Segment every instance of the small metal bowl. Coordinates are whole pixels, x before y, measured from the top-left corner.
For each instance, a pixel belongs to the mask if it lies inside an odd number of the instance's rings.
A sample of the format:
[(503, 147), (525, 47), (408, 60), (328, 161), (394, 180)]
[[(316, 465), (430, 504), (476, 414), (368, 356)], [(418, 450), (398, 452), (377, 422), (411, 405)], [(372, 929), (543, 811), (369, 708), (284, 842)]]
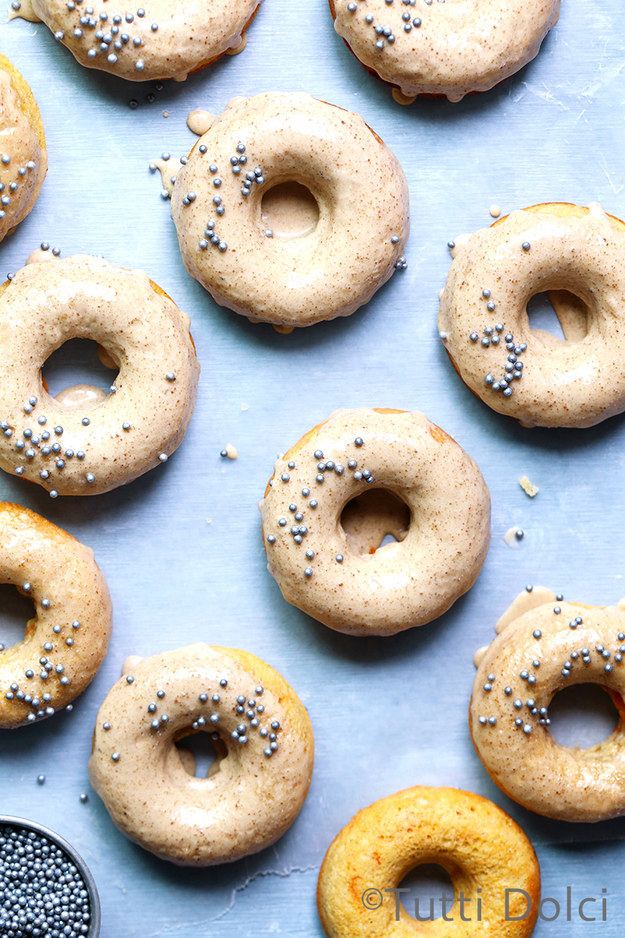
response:
[(100, 935), (101, 919), (101, 910), (99, 897), (94, 878), (83, 859), (71, 845), (55, 832), (36, 822), (18, 817), (0, 815), (0, 827), (12, 827), (34, 832), (47, 838), (64, 852), (77, 868), (84, 882), (89, 896), (90, 914), (89, 931), (86, 938), (96, 938)]

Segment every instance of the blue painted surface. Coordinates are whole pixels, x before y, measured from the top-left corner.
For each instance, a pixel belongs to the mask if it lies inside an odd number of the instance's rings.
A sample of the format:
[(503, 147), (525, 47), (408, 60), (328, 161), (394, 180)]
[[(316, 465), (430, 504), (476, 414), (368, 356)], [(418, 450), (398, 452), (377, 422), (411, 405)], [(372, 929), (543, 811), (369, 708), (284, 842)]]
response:
[[(458, 381), (436, 337), (437, 296), (448, 270), (447, 239), (490, 223), (489, 206), (498, 202), (505, 211), (547, 200), (600, 201), (613, 214), (625, 216), (624, 48), (620, 0), (564, 0), (561, 20), (535, 62), (499, 88), (456, 105), (429, 100), (404, 110), (393, 103), (386, 88), (365, 73), (334, 33), (325, 2), (265, 0), (244, 53), (146, 99), (154, 86), (133, 86), (80, 68), (43, 27), (20, 21), (0, 26), (0, 47), (23, 71), (39, 100), (48, 136), (50, 171), (41, 197), (31, 216), (0, 247), (0, 272), (13, 271), (44, 238), (64, 253), (99, 253), (113, 261), (146, 269), (190, 315), (203, 371), (195, 416), (183, 447), (165, 466), (123, 490), (95, 498), (50, 500), (42, 490), (2, 474), (0, 497), (24, 503), (94, 547), (115, 601), (115, 632), (107, 661), (72, 713), (0, 737), (0, 812), (30, 816), (56, 829), (79, 848), (97, 878), (103, 905), (103, 936), (174, 938), (194, 934), (320, 938), (314, 895), (318, 868), (330, 840), (359, 807), (416, 783), (457, 785), (491, 797), (519, 820), (538, 848), (545, 895), (562, 899), (569, 884), (577, 897), (609, 893), (607, 923), (539, 923), (535, 936), (622, 936), (625, 919), (623, 820), (585, 827), (543, 820), (512, 804), (491, 784), (472, 747), (466, 725), (475, 649), (491, 639), (494, 621), (526, 582), (543, 582), (580, 601), (607, 604), (623, 595), (623, 467), (625, 424), (621, 417), (585, 431), (528, 431), (486, 409)], [(184, 270), (169, 214), (146, 164), (164, 151), (183, 155), (195, 140), (184, 124), (188, 111), (201, 106), (218, 113), (231, 97), (269, 90), (304, 90), (361, 113), (399, 156), (410, 182), (412, 213), (407, 272), (395, 276), (365, 309), (348, 319), (283, 336), (218, 308)], [(472, 454), (484, 472), (493, 497), (493, 543), (476, 588), (438, 622), (392, 639), (352, 639), (332, 633), (284, 603), (265, 569), (257, 507), (276, 454), (337, 407), (363, 404), (423, 410)], [(95, 793), (83, 806), (92, 729), (99, 705), (128, 653), (148, 654), (200, 640), (247, 648), (275, 666), (292, 682), (310, 711), (317, 747), (315, 775), (307, 803), (294, 827), (272, 850), (234, 865), (205, 871), (179, 871), (132, 846), (116, 831)], [(520, 548), (512, 552), (502, 539), (512, 524), (527, 531)], [(516, 482), (525, 473), (542, 489), (531, 502)], [(221, 461), (219, 451), (229, 441), (240, 449), (238, 462)]]

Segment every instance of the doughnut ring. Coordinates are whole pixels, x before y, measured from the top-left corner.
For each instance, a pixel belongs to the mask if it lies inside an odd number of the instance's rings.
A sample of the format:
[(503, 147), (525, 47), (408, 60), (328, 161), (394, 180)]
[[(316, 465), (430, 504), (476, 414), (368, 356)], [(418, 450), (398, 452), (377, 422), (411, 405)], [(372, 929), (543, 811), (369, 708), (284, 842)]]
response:
[[(264, 543), (269, 569), (286, 600), (332, 629), (356, 635), (388, 635), (429, 622), (440, 616), (472, 586), (485, 560), (490, 538), (490, 496), (477, 465), (452, 438), (418, 412), (363, 408), (337, 411), (313, 429), (276, 462), (274, 472), (260, 505)], [(350, 501), (375, 488), (392, 492), (410, 511), (409, 529), (396, 532), (397, 543), (377, 544), (364, 555), (353, 550), (343, 525), (343, 510)]]
[(28, 215), (37, 199), (47, 172), (47, 154), (44, 130), (39, 109), (28, 84), (19, 72), (5, 56), (0, 55), (0, 202), (0, 241)]
[[(471, 735), (477, 752), (493, 781), (512, 799), (539, 814), (565, 821), (593, 822), (625, 815), (625, 735), (622, 698), (625, 693), (625, 612), (621, 606), (604, 608), (564, 602), (543, 603), (540, 598), (538, 606), (510, 619), (483, 656), (475, 678), (469, 713)], [(549, 706), (555, 694), (566, 686), (591, 683), (602, 685), (618, 700), (622, 715), (616, 730), (599, 745), (584, 749), (575, 749), (558, 744), (549, 732)]]
[(35, 615), (27, 624), (24, 640), (9, 647), (0, 644), (0, 729), (10, 729), (42, 720), (68, 705), (86, 688), (97, 672), (106, 654), (112, 627), (112, 606), (106, 582), (93, 557), (93, 551), (47, 520), (23, 507), (0, 501), (0, 582), (14, 584), (19, 592), (33, 600)]
[[(411, 938), (426, 934), (432, 938), (473, 938), (478, 934), (487, 938), (526, 938), (532, 933), (538, 914), (540, 891), (540, 870), (533, 847), (524, 832), (503, 810), (483, 797), (459, 789), (415, 786), (384, 798), (360, 811), (335, 838), (323, 861), (318, 882), (317, 899), (320, 918), (328, 938)], [(427, 912), (419, 911), (422, 925), (408, 914), (396, 891), (403, 878), (416, 866), (434, 863), (443, 867), (452, 879), (456, 901), (443, 919), (428, 921)], [(526, 918), (520, 920), (529, 903), (518, 891), (523, 890), (532, 902)]]
[[(352, 314), (398, 269), (407, 266), (402, 256), (409, 229), (408, 187), (402, 168), (394, 155), (358, 115), (300, 93), (268, 93), (245, 99), (235, 97), (193, 148), (187, 163), (178, 171), (172, 195), (172, 215), (176, 225), (182, 257), (189, 273), (205, 287), (217, 302), (254, 321), (269, 322), (284, 330)], [(303, 220), (286, 204), (274, 227), (267, 205), (294, 185), (306, 194), (308, 213)]]
[(394, 96), (399, 103), (411, 103), (420, 94), (443, 96), (456, 103), (469, 93), (487, 91), (519, 70), (536, 57), (545, 36), (558, 20), (561, 0), (476, 0), (443, 4), (410, 0), (357, 0), (329, 0), (336, 31), (368, 71), (394, 86)]
[[(51, 496), (99, 494), (129, 482), (163, 462), (180, 445), (193, 412), (199, 368), (189, 329), (189, 319), (144, 272), (116, 267), (99, 258), (80, 256), (27, 265), (0, 289), (0, 341), (3, 351), (0, 361), (0, 468), (45, 487)], [(40, 371), (50, 354), (71, 338), (93, 339), (102, 345), (120, 371), (108, 396), (96, 389), (90, 394), (49, 396)]]
[(32, 12), (49, 27), (57, 40), (67, 47), (79, 63), (87, 67), (106, 71), (131, 81), (142, 81), (173, 78), (181, 82), (191, 73), (210, 65), (226, 53), (234, 54), (245, 49), (247, 28), (258, 11), (261, 0), (188, 0), (183, 4), (169, 0), (151, 0), (143, 7), (113, 8), (104, 0), (92, 0), (88, 8), (79, 0), (69, 3), (64, 0), (32, 0)]
[[(294, 691), (273, 668), (247, 652), (198, 644), (143, 659), (132, 659), (132, 673), (126, 673), (109, 692), (99, 712), (89, 766), (91, 781), (118, 828), (130, 839), (155, 855), (180, 865), (206, 866), (235, 861), (270, 846), (292, 825), (306, 798), (313, 767), (313, 735), (307, 712)], [(183, 758), (174, 743), (196, 732), (209, 732), (221, 759), (211, 767), (208, 778), (200, 779), (188, 771), (188, 750)]]
[[(439, 332), (454, 367), (470, 390), (495, 411), (516, 418), (524, 426), (589, 427), (625, 410), (625, 377), (619, 363), (619, 350), (625, 342), (625, 224), (593, 205), (587, 208), (563, 203), (547, 203), (514, 213), (457, 243), (455, 256), (440, 303)], [(526, 307), (532, 296), (548, 290), (565, 337), (563, 341), (544, 331), (531, 328)]]

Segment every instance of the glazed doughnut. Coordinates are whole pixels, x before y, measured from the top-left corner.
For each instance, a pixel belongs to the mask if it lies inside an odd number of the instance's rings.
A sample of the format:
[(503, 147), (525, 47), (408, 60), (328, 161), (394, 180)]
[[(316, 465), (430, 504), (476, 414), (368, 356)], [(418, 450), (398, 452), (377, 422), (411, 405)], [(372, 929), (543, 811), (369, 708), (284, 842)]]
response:
[(66, 706), (83, 691), (96, 674), (106, 654), (112, 627), (112, 606), (106, 582), (93, 557), (93, 551), (47, 520), (23, 507), (0, 501), (0, 582), (12, 584), (24, 595), (32, 599), (36, 615), (27, 623), (24, 640), (6, 648), (0, 643), (0, 728), (9, 729), (40, 721)]
[[(451, 437), (418, 412), (362, 408), (337, 411), (309, 432), (278, 461), (260, 506), (264, 543), (270, 571), (286, 600), (334, 630), (357, 635), (388, 635), (429, 622), (443, 614), (475, 581), (486, 557), (490, 536), (490, 495), (478, 467)], [(380, 488), (397, 496), (410, 510), (409, 530), (391, 530), (398, 542), (369, 548), (367, 555), (354, 551), (342, 523), (342, 511), (353, 498)], [(379, 518), (373, 521), (379, 533)]]
[[(360, 116), (301, 93), (267, 93), (246, 99), (235, 98), (195, 145), (186, 164), (178, 172), (172, 196), (172, 214), (177, 230), (182, 256), (187, 269), (219, 303), (250, 319), (289, 328), (349, 315), (369, 301), (378, 288), (390, 278), (395, 269), (406, 266), (402, 254), (409, 230), (408, 190), (405, 176), (396, 158)], [(285, 184), (304, 190), (308, 214), (300, 223), (285, 204), (285, 218), (267, 216), (267, 200), (285, 192)]]
[[(181, 865), (207, 866), (236, 860), (270, 846), (292, 825), (306, 798), (313, 766), (313, 736), (308, 714), (294, 691), (274, 669), (248, 652), (199, 644), (134, 661), (132, 669), (113, 686), (99, 711), (89, 767), (91, 781), (117, 826), (131, 840), (160, 857)], [(212, 765), (206, 780), (195, 777), (174, 743), (194, 732), (210, 731), (221, 760)]]
[(421, 94), (444, 96), (456, 103), (469, 93), (487, 91), (519, 70), (536, 57), (545, 36), (558, 20), (561, 0), (484, 0), (443, 3), (426, 0), (329, 0), (336, 31), (367, 70), (394, 86), (400, 103), (410, 103)]
[[(532, 933), (538, 914), (540, 891), (540, 870), (533, 847), (524, 832), (503, 810), (483, 797), (459, 789), (416, 786), (384, 798), (360, 811), (336, 837), (325, 856), (318, 881), (317, 902), (322, 925), (329, 938), (410, 938), (425, 934), (434, 938), (525, 938)], [(419, 925), (398, 900), (395, 890), (410, 871), (422, 864), (439, 864), (450, 874), (456, 897), (464, 895), (463, 906), (456, 902), (443, 918)], [(523, 890), (532, 900), (528, 916), (521, 920), (528, 901), (512, 890)]]
[(595, 607), (569, 602), (544, 602), (540, 596), (538, 606), (518, 615), (513, 612), (479, 664), (473, 688), (469, 717), (471, 734), (477, 752), (494, 782), (513, 800), (542, 815), (561, 820), (581, 822), (600, 821), (625, 814), (625, 730), (622, 716), (615, 731), (599, 745), (584, 749), (566, 747), (555, 742), (549, 731), (549, 705), (557, 692), (570, 685), (595, 683), (606, 687), (621, 703), (625, 690), (625, 612), (622, 607)]
[[(456, 370), (469, 389), (495, 411), (518, 419), (524, 426), (589, 427), (625, 409), (625, 377), (619, 363), (619, 350), (625, 341), (625, 224), (593, 205), (587, 208), (561, 203), (550, 203), (515, 212), (456, 244), (456, 253), (441, 300), (438, 324), (442, 340)], [(544, 331), (531, 328), (526, 307), (530, 298), (548, 290), (565, 337), (563, 341)]]
[[(0, 468), (43, 486), (52, 496), (102, 493), (129, 482), (163, 462), (180, 445), (193, 412), (199, 368), (189, 329), (189, 319), (144, 272), (119, 268), (99, 258), (78, 255), (45, 263), (28, 264), (0, 291), (0, 459)], [(120, 371), (108, 397), (99, 391), (51, 397), (44, 386), (41, 370), (49, 355), (68, 340), (76, 337), (100, 342)]]
[(39, 110), (30, 88), (20, 73), (4, 55), (0, 56), (0, 241), (28, 215), (38, 198), (47, 170), (47, 155), (44, 131)]
[(150, 0), (143, 6), (112, 7), (104, 0), (92, 0), (86, 7), (81, 0), (32, 0), (32, 12), (49, 27), (56, 39), (68, 48), (80, 64), (87, 67), (107, 71), (132, 82), (172, 78), (181, 82), (191, 73), (211, 64), (227, 52), (233, 54), (244, 49), (247, 28), (260, 6), (261, 0), (188, 0), (182, 4), (173, 0)]

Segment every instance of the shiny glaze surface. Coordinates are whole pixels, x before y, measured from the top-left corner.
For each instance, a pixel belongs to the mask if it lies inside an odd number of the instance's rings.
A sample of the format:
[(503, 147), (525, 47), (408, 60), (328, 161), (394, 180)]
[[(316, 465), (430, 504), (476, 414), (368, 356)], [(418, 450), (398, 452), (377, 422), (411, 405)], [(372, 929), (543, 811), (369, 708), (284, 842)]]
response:
[[(89, 769), (92, 783), (121, 831), (148, 850), (177, 864), (204, 866), (234, 861), (273, 844), (293, 823), (305, 799), (312, 775), (313, 743), (311, 724), (299, 698), (279, 674), (251, 654), (199, 644), (128, 663), (133, 673), (125, 673), (108, 693), (99, 711)], [(202, 780), (186, 770), (174, 742), (194, 731), (193, 725), (200, 717), (218, 737), (222, 758)], [(234, 739), (240, 726), (246, 729)], [(244, 714), (237, 710), (242, 701)]]
[[(350, 314), (369, 301), (378, 288), (392, 276), (409, 234), (408, 185), (398, 160), (360, 116), (301, 93), (286, 94), (270, 93), (247, 98), (233, 99), (193, 149), (188, 163), (178, 172), (172, 198), (172, 213), (185, 266), (218, 302), (254, 321), (266, 321), (282, 327), (304, 326)], [(316, 226), (300, 237), (267, 236), (267, 226), (262, 217), (263, 195), (277, 185), (293, 180), (305, 186), (316, 200), (320, 214)], [(250, 194), (242, 195), (247, 172), (253, 174), (260, 169), (260, 184), (249, 182)], [(212, 223), (221, 246), (207, 242), (206, 222)], [(230, 159), (237, 158), (239, 146), (246, 162), (234, 174)], [(213, 202), (216, 197), (225, 211), (222, 216)], [(183, 203), (190, 192), (196, 196), (190, 204)]]
[(94, 559), (92, 550), (40, 516), (18, 505), (0, 501), (0, 583), (10, 583), (33, 601), (34, 616), (27, 624), (23, 641), (0, 650), (0, 729), (11, 729), (45, 719), (72, 702), (92, 680), (105, 657), (112, 629), (112, 606), (107, 584)]
[[(552, 699), (559, 690), (576, 684), (597, 683), (622, 696), (625, 692), (625, 612), (622, 605), (604, 608), (557, 601), (539, 605), (508, 622), (486, 652), (476, 673), (470, 707), (470, 729), (476, 749), (492, 779), (512, 798), (532, 810), (549, 817), (567, 821), (594, 822), (625, 814), (625, 729), (621, 718), (615, 731), (602, 742), (590, 748), (570, 748), (558, 744), (550, 734), (548, 724), (541, 724), (540, 709), (546, 708), (545, 719)], [(479, 717), (496, 718), (496, 725), (481, 722)]]
[[(189, 329), (189, 319), (162, 291), (158, 292), (143, 271), (128, 271), (98, 258), (80, 255), (51, 262), (29, 264), (18, 272), (0, 296), (0, 339), (4, 352), (0, 365), (0, 467), (59, 494), (98, 494), (127, 483), (165, 461), (182, 441), (193, 411), (199, 368)], [(41, 369), (51, 353), (72, 338), (92, 339), (104, 346), (119, 370), (108, 396), (96, 405), (83, 394), (52, 398), (44, 387)]]
[[(625, 341), (625, 226), (593, 204), (587, 209), (559, 204), (515, 212), (486, 229), (458, 240), (454, 258), (441, 300), (438, 323), (443, 342), (463, 381), (491, 408), (514, 417), (527, 426), (588, 427), (625, 410), (625, 374), (619, 364), (619, 351)], [(564, 330), (564, 340), (530, 326), (526, 308), (531, 297), (545, 291), (566, 291), (581, 300), (581, 306), (555, 294), (554, 305)], [(510, 335), (523, 371), (521, 379), (509, 381), (513, 392), (509, 398), (486, 383), (489, 373), (498, 381), (510, 361), (505, 336)], [(483, 348), (484, 329), (498, 330), (498, 344)], [(527, 349), (519, 353), (522, 342)]]
[[(84, 66), (105, 70), (131, 81), (171, 78), (181, 81), (194, 71), (240, 45), (245, 28), (259, 6), (260, 0), (151, 0), (138, 8), (130, 5), (115, 7), (105, 0), (92, 0), (88, 11), (79, 1), (71, 9), (66, 0), (30, 0), (34, 14), (48, 25), (58, 40), (68, 47), (77, 60)], [(88, 22), (83, 22), (86, 13)]]
[[(260, 506), (268, 568), (287, 600), (333, 629), (355, 635), (388, 635), (433, 621), (473, 585), (484, 561), (490, 538), (490, 496), (478, 467), (456, 442), (422, 414), (362, 408), (338, 411), (309, 433), (276, 462), (273, 475)], [(398, 496), (410, 508), (410, 526), (402, 540), (365, 554), (354, 552), (341, 524), (342, 511), (350, 500), (377, 486)]]

